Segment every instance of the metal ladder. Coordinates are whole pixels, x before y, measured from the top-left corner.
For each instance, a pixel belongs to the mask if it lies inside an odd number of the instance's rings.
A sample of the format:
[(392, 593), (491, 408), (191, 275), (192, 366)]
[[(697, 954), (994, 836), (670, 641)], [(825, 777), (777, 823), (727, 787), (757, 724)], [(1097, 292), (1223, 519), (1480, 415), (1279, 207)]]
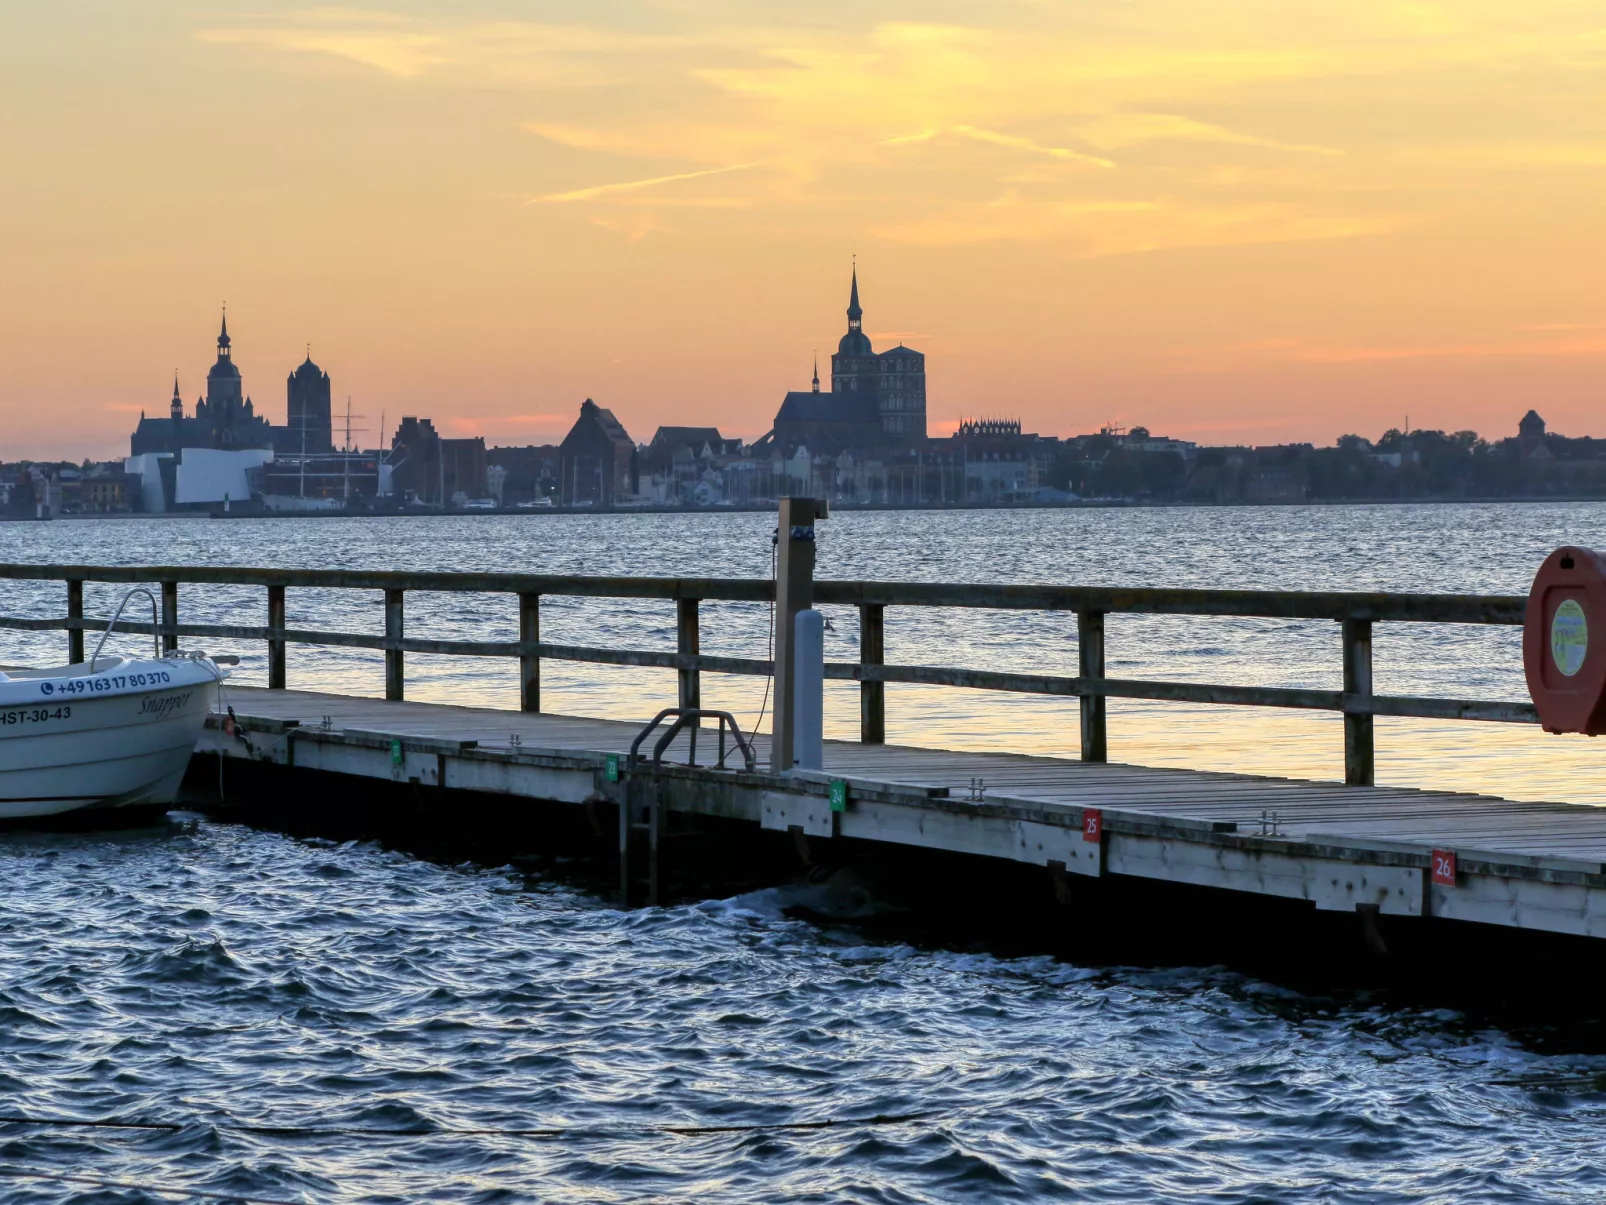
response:
[[(740, 752), (746, 771), (755, 772), (757, 760), (750, 740), (743, 734), (734, 716), (727, 712), (697, 708), (665, 708), (638, 733), (630, 748), (619, 812), (619, 854), (620, 896), (623, 907), (631, 908), (639, 898), (647, 907), (657, 907), (661, 900), (660, 859), (667, 828), (668, 809), (664, 802), (661, 770), (665, 753), (681, 731), (688, 731), (687, 765), (696, 766), (697, 737), (702, 719), (718, 720), (718, 757), (712, 768), (724, 770), (730, 754)], [(653, 747), (650, 762), (643, 761), (641, 745), (671, 717), (675, 720), (660, 734)], [(644, 861), (645, 874), (636, 870)]]

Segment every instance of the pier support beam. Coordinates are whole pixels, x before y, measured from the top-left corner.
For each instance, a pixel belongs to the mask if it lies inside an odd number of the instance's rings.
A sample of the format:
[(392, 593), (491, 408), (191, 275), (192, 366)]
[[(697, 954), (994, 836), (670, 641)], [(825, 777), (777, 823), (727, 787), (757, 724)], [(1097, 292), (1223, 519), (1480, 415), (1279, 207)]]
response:
[(774, 693), (771, 771), (784, 774), (794, 767), (794, 705), (795, 625), (797, 613), (812, 607), (815, 560), (815, 520), (827, 517), (827, 502), (811, 498), (782, 498), (778, 510), (778, 550), (774, 639)]
[[(885, 744), (885, 682), (860, 681), (861, 744)], [(861, 604), (859, 608), (860, 628), (860, 665), (884, 665), (884, 606), (880, 604)]]
[(160, 583), (161, 610), (161, 647), (164, 655), (178, 649), (178, 635), (176, 630), (178, 621), (178, 581), (167, 580)]
[[(541, 712), (540, 688), (540, 655), (533, 651), (521, 652), (519, 659), (520, 673), (520, 709), (526, 712)], [(520, 593), (519, 597), (519, 642), (526, 646), (540, 643), (540, 595), (532, 593)]]
[[(695, 656), (700, 655), (699, 599), (682, 598), (677, 600), (677, 654)], [(700, 670), (681, 668), (678, 672), (678, 705), (682, 708), (695, 709), (701, 707), (700, 694)]]
[[(82, 579), (67, 579), (67, 617), (69, 621), (82, 621), (84, 617), (83, 600), (83, 589), (84, 583)], [(71, 665), (81, 663), (85, 660), (84, 645), (84, 634), (82, 628), (71, 628), (68, 634), (68, 660)]]
[(282, 585), (268, 585), (267, 590), (267, 625), (273, 632), (268, 641), (268, 685), (270, 689), (286, 689), (286, 642), (283, 635), (286, 625), (286, 588)]
[[(1372, 621), (1360, 619), (1342, 620), (1345, 756), (1345, 783), (1351, 785), (1375, 785), (1374, 717), (1371, 713), (1373, 687), (1372, 660)], [(1350, 706), (1358, 706), (1364, 710), (1351, 712)]]
[(404, 590), (388, 588), (385, 592), (385, 636), (387, 645), (385, 655), (385, 696), (387, 700), (399, 701), (404, 699), (404, 652), (399, 646), (404, 633)]
[(667, 809), (664, 805), (662, 782), (654, 775), (633, 775), (625, 784), (619, 810), (619, 863), (621, 904), (628, 909), (640, 903), (655, 908), (660, 902), (660, 859)]
[[(1085, 679), (1102, 679), (1105, 675), (1104, 635), (1105, 631), (1105, 613), (1098, 611), (1085, 610), (1077, 612), (1079, 676)], [(1081, 760), (1089, 762), (1107, 762), (1107, 733), (1106, 729), (1107, 701), (1105, 695), (1083, 695), (1080, 700), (1080, 716)]]

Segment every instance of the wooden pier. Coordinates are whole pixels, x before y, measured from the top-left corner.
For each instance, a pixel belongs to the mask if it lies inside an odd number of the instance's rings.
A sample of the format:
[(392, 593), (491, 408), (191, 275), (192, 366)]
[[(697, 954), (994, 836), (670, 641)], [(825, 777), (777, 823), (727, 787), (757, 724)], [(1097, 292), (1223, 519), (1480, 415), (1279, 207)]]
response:
[[(687, 764), (684, 735), (658, 769), (629, 765), (627, 754), (642, 725), (625, 722), (301, 692), (229, 688), (244, 739), (225, 733), (225, 716), (213, 715), (199, 749), (238, 763), (257, 761), (405, 784), (576, 804), (606, 800), (629, 806), (633, 784), (652, 784), (670, 810), (740, 820), (779, 831), (799, 830), (813, 840), (854, 839), (1014, 861), (1075, 876), (1126, 876), (1307, 901), (1318, 910), (1442, 918), (1590, 937), (1606, 937), (1606, 809), (1580, 805), (1520, 803), (1484, 796), (1032, 757), (829, 741), (823, 771), (778, 773)], [(758, 737), (761, 764), (770, 743)]]
[[(1372, 689), (1372, 626), (1382, 622), (1521, 625), (1522, 597), (1182, 590), (812, 581), (810, 550), (791, 558), (785, 544), (812, 542), (812, 502), (783, 503), (780, 579), (613, 578), (195, 567), (0, 566), (0, 577), (65, 583), (65, 616), (0, 616), (0, 628), (67, 631), (69, 656), (83, 657), (83, 633), (106, 625), (83, 614), (84, 581), (160, 583), (163, 614), (154, 628), (169, 648), (186, 639), (267, 643), (268, 688), (229, 686), (198, 747), (235, 781), (261, 763), (416, 788), (567, 805), (618, 806), (622, 884), (629, 895), (634, 857), (649, 899), (656, 888), (657, 840), (666, 815), (712, 816), (817, 841), (936, 850), (1038, 867), (1057, 886), (1078, 877), (1164, 882), (1306, 902), (1317, 911), (1450, 920), (1582, 937), (1606, 937), (1606, 809), (1373, 785), (1373, 717), (1380, 715), (1535, 724), (1531, 703), (1378, 696)], [(860, 682), (860, 741), (827, 741), (820, 770), (799, 770), (781, 743), (754, 736), (753, 762), (733, 753), (715, 766), (713, 728), (702, 728), (695, 759), (684, 731), (654, 762), (650, 743), (630, 756), (644, 725), (544, 713), (539, 678), (544, 659), (676, 669), (680, 709), (700, 707), (702, 673), (776, 675), (776, 698), (785, 700), (790, 615), (815, 603), (858, 607), (860, 660), (824, 666), (825, 677)], [(1107, 761), (1106, 697), (1329, 710), (1345, 715), (1345, 784), (1122, 765)], [(1331, 620), (1344, 670), (1342, 691), (1123, 680), (1104, 676), (1105, 618), (1111, 612)], [(1055, 695), (1077, 700), (1082, 741), (1080, 760), (894, 746), (884, 741), (888, 681)], [(884, 663), (886, 612), (911, 607), (961, 607), (1077, 613), (1079, 672), (1075, 677)], [(540, 599), (555, 595), (663, 600), (675, 608), (675, 652), (560, 645), (540, 640)], [(424, 653), (509, 659), (517, 663), (521, 711), (407, 702), (405, 657)], [(507, 598), (520, 637), (504, 642), (420, 639), (404, 633), (405, 594), (415, 589)], [(383, 650), (386, 699), (291, 690), (286, 648), (297, 642)], [(698, 603), (712, 599), (775, 604), (775, 660), (702, 655)], [(372, 591), (385, 616), (385, 635), (287, 629), (285, 591), (303, 588)], [(255, 627), (180, 620), (181, 584), (246, 585), (265, 590), (265, 625)]]

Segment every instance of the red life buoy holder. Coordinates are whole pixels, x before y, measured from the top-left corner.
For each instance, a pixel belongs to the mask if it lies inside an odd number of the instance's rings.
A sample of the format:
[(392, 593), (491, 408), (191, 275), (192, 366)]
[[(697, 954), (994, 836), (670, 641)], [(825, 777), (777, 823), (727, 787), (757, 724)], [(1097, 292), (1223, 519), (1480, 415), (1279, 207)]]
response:
[(1523, 647), (1525, 672), (1529, 691), (1545, 731), (1596, 734), (1606, 732), (1606, 558), (1592, 550), (1568, 546), (1553, 551), (1540, 566), (1529, 594), (1524, 623)]

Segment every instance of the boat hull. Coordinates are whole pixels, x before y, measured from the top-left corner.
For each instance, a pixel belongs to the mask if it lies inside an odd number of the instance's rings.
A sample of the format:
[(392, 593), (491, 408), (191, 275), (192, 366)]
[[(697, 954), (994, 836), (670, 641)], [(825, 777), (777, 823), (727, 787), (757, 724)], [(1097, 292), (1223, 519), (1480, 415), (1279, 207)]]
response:
[(174, 801), (207, 715), (220, 674), (210, 663), (175, 659), (120, 662), (94, 674), (64, 671), (62, 677), (12, 678), (0, 682), (0, 820), (52, 816), (88, 808), (167, 805)]

